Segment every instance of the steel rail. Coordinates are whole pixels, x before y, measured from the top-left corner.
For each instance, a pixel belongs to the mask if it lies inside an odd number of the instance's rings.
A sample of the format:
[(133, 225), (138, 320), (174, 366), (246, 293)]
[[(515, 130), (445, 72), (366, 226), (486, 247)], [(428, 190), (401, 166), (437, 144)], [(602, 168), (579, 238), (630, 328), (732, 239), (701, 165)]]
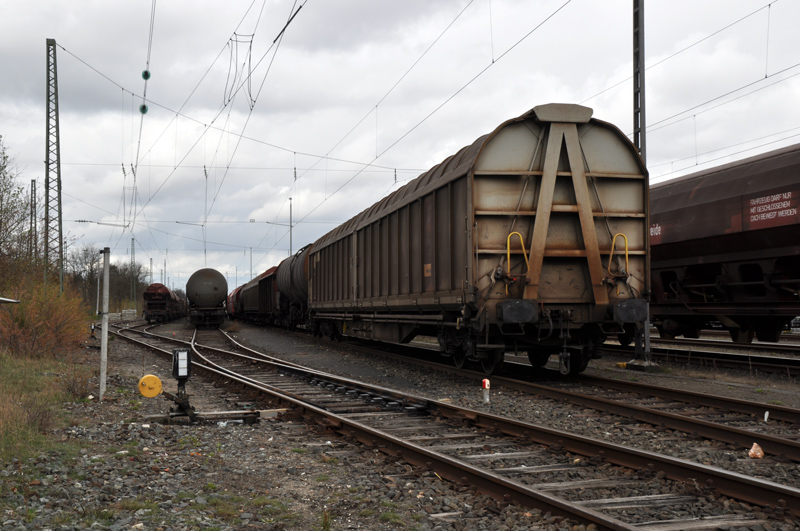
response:
[(694, 405), (700, 405), (730, 410), (743, 414), (751, 415), (755, 417), (763, 417), (764, 413), (769, 410), (769, 419), (800, 424), (800, 410), (784, 406), (726, 397), (710, 394), (676, 389), (634, 382), (581, 374), (576, 380), (576, 382), (612, 388), (627, 392), (646, 393), (658, 397), (690, 402)]
[[(528, 383), (500, 377), (492, 379), (494, 384), (500, 383), (505, 386), (529, 393), (534, 393), (547, 398), (630, 418), (649, 424), (657, 425), (699, 436), (732, 444), (744, 448), (750, 448), (754, 442), (760, 445), (767, 454), (784, 457), (800, 463), (800, 443), (784, 438), (763, 434), (750, 430), (728, 426), (692, 417), (596, 396), (584, 393), (558, 389), (550, 386)], [(668, 390), (664, 388), (660, 396), (669, 398)], [(648, 387), (636, 392), (655, 394), (650, 392)], [(677, 398), (682, 393), (676, 392), (671, 397)], [(723, 396), (714, 398), (724, 400)]]
[[(523, 392), (534, 393), (556, 400), (566, 401), (576, 405), (628, 417), (649, 424), (657, 425), (749, 449), (753, 443), (758, 443), (767, 454), (800, 462), (800, 442), (757, 432), (656, 409), (559, 389), (553, 387), (495, 375), (491, 378), (495, 385), (500, 384)], [(581, 374), (576, 381), (639, 393), (646, 393), (657, 397), (673, 399), (696, 405), (703, 405), (761, 418), (768, 410), (770, 419), (800, 424), (800, 410), (770, 404), (726, 398), (722, 396), (696, 393), (638, 383), (626, 382)], [(431, 361), (415, 359), (414, 363), (463, 376), (472, 372)], [(530, 365), (519, 364), (519, 368), (530, 370)], [(483, 378), (483, 373), (474, 373), (478, 377)], [(516, 365), (511, 362), (505, 362), (510, 367)], [(395, 354), (384, 354), (390, 356), (402, 357)]]
[(732, 341), (728, 341), (713, 339), (678, 339), (670, 340), (656, 337), (651, 339), (651, 344), (673, 345), (677, 349), (681, 349), (685, 346), (693, 346), (723, 348), (733, 348), (745, 350), (764, 352), (784, 352), (800, 354), (800, 344), (785, 342), (781, 343), (771, 342), (736, 343)]
[[(800, 490), (775, 483), (679, 459), (661, 455), (489, 414), (353, 381), (346, 378), (315, 371), (307, 371), (315, 376), (322, 376), (339, 385), (370, 389), (377, 395), (403, 396), (410, 402), (416, 403), (430, 413), (506, 434), (592, 458), (598, 458), (615, 465), (663, 473), (667, 478), (712, 488), (720, 494), (765, 507), (779, 507), (800, 517)], [(247, 377), (204, 367), (212, 372), (273, 396), (302, 410), (302, 416), (313, 419), (325, 428), (344, 435), (352, 436), (364, 444), (377, 447), (390, 455), (401, 456), (409, 462), (431, 470), (457, 483), (468, 482), (495, 498), (504, 501), (514, 501), (523, 505), (539, 507), (560, 515), (579, 518), (594, 523), (603, 529), (636, 529), (636, 527), (587, 508), (527, 487), (518, 483), (365, 425), (355, 420), (325, 410), (271, 386)], [(300, 367), (277, 364), (282, 370), (301, 371)]]
[[(791, 376), (800, 374), (800, 358), (739, 354), (724, 352), (702, 351), (673, 348), (651, 348), (651, 354), (654, 359), (664, 358), (668, 360), (693, 362), (700, 364), (713, 364), (720, 367), (728, 366), (740, 369), (756, 369), (771, 372), (786, 372)], [(604, 352), (622, 355), (633, 355), (633, 348), (606, 344), (603, 347)], [(731, 342), (725, 346), (735, 346)]]
[[(559, 389), (549, 386), (496, 375), (491, 378), (493, 382), (522, 392), (538, 394), (554, 400), (560, 400), (584, 407), (628, 417), (649, 424), (657, 425), (748, 449), (757, 442), (767, 454), (800, 462), (800, 442), (692, 417), (591, 395)], [(703, 405), (761, 418), (767, 410), (771, 419), (800, 424), (800, 410), (769, 404), (728, 398), (716, 395), (696, 393), (638, 383), (593, 377), (582, 374), (576, 381), (591, 384), (681, 401), (694, 405)], [(414, 360), (418, 364), (428, 366), (464, 376), (465, 370), (425, 360)], [(519, 367), (530, 369), (526, 364)], [(480, 377), (485, 376), (475, 372)]]

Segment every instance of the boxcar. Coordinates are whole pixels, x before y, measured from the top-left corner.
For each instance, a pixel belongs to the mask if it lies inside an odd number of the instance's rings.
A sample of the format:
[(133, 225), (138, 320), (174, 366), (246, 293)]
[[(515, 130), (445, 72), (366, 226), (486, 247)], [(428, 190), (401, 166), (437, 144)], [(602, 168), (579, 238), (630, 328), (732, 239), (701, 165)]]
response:
[(259, 279), (258, 290), (260, 318), (260, 322), (270, 325), (284, 325), (281, 310), (281, 297), (277, 285), (277, 274), (278, 266), (272, 268), (263, 276)]
[(700, 330), (719, 322), (729, 331), (734, 341), (748, 344), (755, 336), (762, 341), (777, 341), (780, 333), (800, 311), (800, 214), (800, 144), (657, 184), (651, 188), (651, 226), (653, 290), (652, 312), (654, 321), (662, 337), (697, 337)]
[(553, 353), (559, 355), (561, 372), (578, 373), (585, 368), (609, 333), (631, 336), (648, 319), (649, 275), (648, 174), (632, 143), (614, 126), (592, 118), (592, 109), (575, 105), (549, 104), (508, 121), (315, 242), (308, 252), (308, 300), (311, 325), (317, 331), (405, 344), (419, 334), (438, 337), (440, 352), (460, 367), (468, 360), (478, 362), (487, 374), (498, 370), (508, 349), (526, 351), (533, 365), (543, 365)]
[(260, 280), (269, 275), (273, 274), (277, 269), (277, 267), (272, 267), (251, 280), (245, 284), (240, 288), (239, 297), (241, 308), (241, 313), (243, 318), (257, 323), (266, 323), (265, 308), (262, 307), (262, 301), (260, 293)]

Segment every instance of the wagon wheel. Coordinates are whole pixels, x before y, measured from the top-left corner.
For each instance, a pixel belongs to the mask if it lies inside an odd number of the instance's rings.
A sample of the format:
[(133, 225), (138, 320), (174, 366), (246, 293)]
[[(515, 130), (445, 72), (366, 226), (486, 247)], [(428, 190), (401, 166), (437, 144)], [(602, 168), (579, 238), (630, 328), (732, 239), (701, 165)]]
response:
[(466, 360), (470, 357), (474, 357), (475, 347), (471, 338), (466, 338), (463, 342), (460, 348), (453, 349), (452, 358), (455, 368), (461, 369), (465, 366)]
[(780, 338), (781, 331), (781, 327), (775, 327), (771, 328), (758, 328), (755, 330), (755, 334), (759, 341), (764, 342), (778, 342)]
[(590, 357), (586, 352), (582, 352), (579, 354), (575, 354), (571, 357), (569, 371), (570, 376), (574, 376), (584, 371), (588, 366), (589, 361)]
[(670, 340), (674, 340), (675, 338), (675, 334), (670, 332), (659, 326), (656, 326), (657, 329), (659, 334), (659, 338), (664, 339)]
[(540, 350), (536, 351), (530, 350), (532, 351), (528, 351), (528, 358), (533, 368), (537, 368), (545, 366), (547, 364), (552, 353), (546, 350)]
[(729, 328), (729, 332), (734, 343), (743, 344), (747, 344), (752, 343), (754, 335), (753, 330), (740, 328)]
[(498, 373), (502, 370), (504, 359), (504, 351), (500, 349), (489, 351), (485, 356), (480, 358), (480, 364), (482, 369), (485, 374), (490, 375)]
[(635, 327), (631, 325), (625, 325), (622, 330), (617, 334), (617, 338), (621, 346), (629, 346), (632, 342), (635, 337), (636, 331)]

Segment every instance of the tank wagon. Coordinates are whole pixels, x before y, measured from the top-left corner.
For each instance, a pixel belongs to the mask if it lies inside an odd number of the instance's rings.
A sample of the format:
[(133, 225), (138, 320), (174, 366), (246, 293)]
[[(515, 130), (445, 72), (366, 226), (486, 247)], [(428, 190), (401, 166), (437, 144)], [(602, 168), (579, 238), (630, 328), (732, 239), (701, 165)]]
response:
[(144, 305), (143, 314), (148, 323), (154, 323), (165, 322), (185, 316), (187, 312), (187, 306), (186, 301), (171, 290), (166, 286), (160, 283), (153, 283), (146, 288), (143, 295)]
[(599, 346), (611, 332), (630, 337), (648, 320), (649, 270), (648, 173), (631, 142), (615, 127), (592, 117), (592, 109), (576, 105), (552, 104), (540, 106), (505, 123), (318, 240), (309, 248), (308, 319), (314, 330), (331, 335), (343, 335), (404, 344), (419, 334), (438, 337), (440, 352), (461, 368), (467, 360), (479, 363), (487, 374), (497, 371), (507, 350), (526, 351), (533, 366), (545, 365), (551, 355), (558, 354), (562, 373), (577, 373), (585, 369), (590, 359), (601, 355)]
[(186, 285), (186, 291), (189, 302), (189, 312), (190, 322), (198, 326), (206, 326), (215, 327), (220, 325), (224, 320), (226, 311), (227, 289), (227, 282), (220, 272), (210, 268), (205, 268), (197, 271), (191, 275)]
[(292, 256), (284, 260), (279, 264), (276, 277), (277, 289), (279, 293), (280, 317), (282, 324), (290, 329), (306, 323), (309, 309), (309, 260), (314, 244), (310, 244), (302, 248)]
[(760, 341), (777, 341), (780, 333), (800, 312), (800, 220), (800, 144), (654, 185), (651, 189), (651, 227), (653, 294), (651, 310), (653, 321), (662, 337), (697, 337), (700, 330), (709, 328), (717, 321), (729, 331), (734, 341), (749, 344), (755, 335)]

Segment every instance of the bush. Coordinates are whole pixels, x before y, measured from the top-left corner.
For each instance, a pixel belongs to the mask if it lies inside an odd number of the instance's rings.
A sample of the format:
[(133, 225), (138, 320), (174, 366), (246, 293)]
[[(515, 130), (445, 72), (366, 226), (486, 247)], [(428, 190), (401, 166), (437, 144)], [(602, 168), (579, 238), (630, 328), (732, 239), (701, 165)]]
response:
[(58, 387), (68, 400), (78, 400), (86, 398), (90, 393), (90, 388), (89, 381), (98, 371), (95, 370), (78, 363), (72, 363), (58, 375)]
[(33, 358), (47, 356), (52, 357), (78, 348), (83, 340), (88, 336), (87, 311), (82, 305), (82, 301), (74, 292), (66, 291), (59, 296), (57, 286), (50, 285), (45, 288), (41, 282), (21, 281), (4, 295), (19, 300), (20, 304), (8, 304), (0, 306), (0, 332), (4, 345), (12, 355)]

